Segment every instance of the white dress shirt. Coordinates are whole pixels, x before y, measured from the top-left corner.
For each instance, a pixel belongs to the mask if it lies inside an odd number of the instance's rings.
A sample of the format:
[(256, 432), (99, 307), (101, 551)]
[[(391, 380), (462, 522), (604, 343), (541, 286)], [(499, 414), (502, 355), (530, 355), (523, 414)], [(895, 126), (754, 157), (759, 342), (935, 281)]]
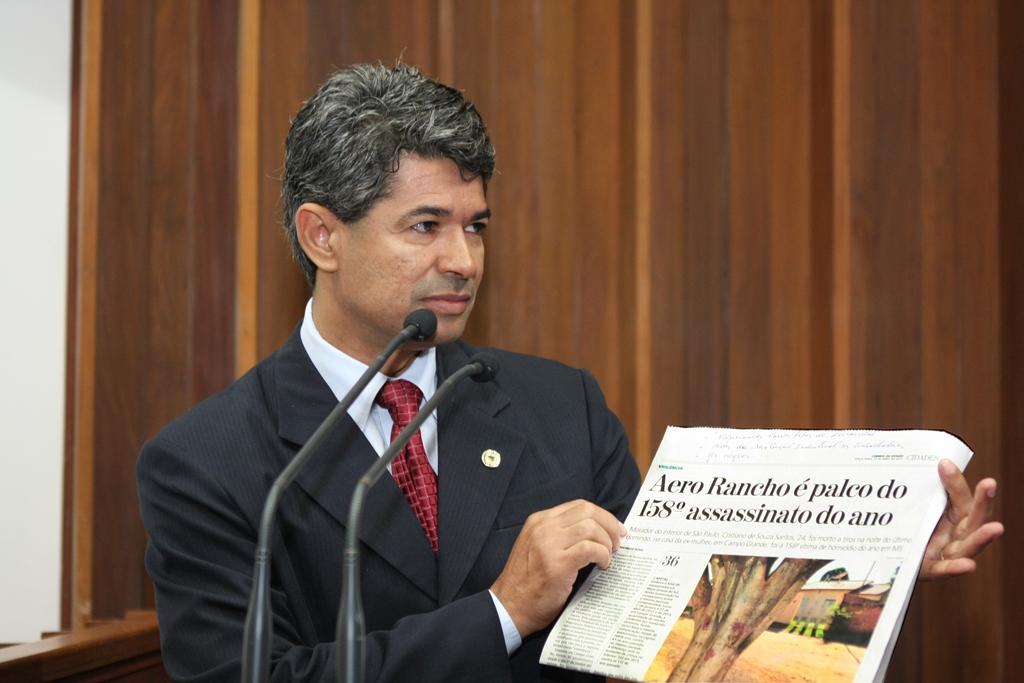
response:
[[(393, 421), (389, 412), (374, 400), (385, 383), (392, 379), (404, 379), (416, 385), (422, 393), (424, 402), (434, 394), (437, 384), (436, 350), (432, 347), (420, 353), (408, 367), (396, 377), (390, 377), (378, 372), (348, 409), (348, 414), (365, 436), (378, 455), (382, 455), (390, 443)], [(307, 303), (300, 331), (301, 342), (313, 364), (339, 402), (367, 369), (367, 365), (346, 354), (326, 341), (318, 331), (312, 317), (312, 298)], [(428, 460), (435, 473), (440, 472), (437, 443), (437, 410), (420, 426), (420, 433)], [(521, 637), (507, 611), (494, 593), (489, 591), (500, 621), (508, 654), (512, 654), (521, 644)]]
[[(348, 409), (348, 414), (363, 433), (378, 455), (382, 455), (390, 443), (393, 421), (387, 409), (376, 403), (377, 394), (387, 381), (400, 378), (411, 382), (419, 388), (423, 395), (423, 401), (429, 399), (436, 391), (436, 353), (433, 347), (419, 354), (409, 366), (396, 377), (390, 377), (379, 372), (374, 376)], [(300, 332), (301, 341), (312, 362), (339, 402), (367, 369), (367, 365), (346, 354), (329, 343), (321, 336), (312, 319), (312, 300), (307, 304)], [(430, 464), (434, 471), (438, 473), (437, 436), (437, 415), (435, 411), (420, 427), (421, 438)]]

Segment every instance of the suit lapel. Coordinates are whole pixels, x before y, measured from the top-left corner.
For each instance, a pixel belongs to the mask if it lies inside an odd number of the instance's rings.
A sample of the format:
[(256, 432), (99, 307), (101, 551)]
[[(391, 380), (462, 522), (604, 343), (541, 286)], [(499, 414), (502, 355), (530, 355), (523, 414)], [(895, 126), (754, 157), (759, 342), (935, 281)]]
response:
[[(451, 601), (458, 592), (489, 534), (526, 442), (525, 437), (495, 417), (510, 402), (508, 396), (493, 382), (479, 383), (466, 379), (455, 387), (448, 399), (442, 402), (438, 413), (439, 497), (439, 602), (443, 605)], [(439, 378), (446, 377), (468, 361), (468, 356), (456, 344), (438, 348)], [(485, 467), (480, 457), (487, 448), (500, 452), (501, 459), (499, 467)]]
[[(436, 600), (438, 568), (434, 555), (413, 512), (390, 476), (383, 476), (368, 492), (359, 535), (360, 540), (428, 595)], [(350, 498), (356, 483), (379, 456), (347, 414), (296, 479), (296, 484), (343, 526), (347, 525)], [(296, 446), (303, 445), (338, 402), (309, 359), (296, 331), (281, 349), (275, 369), (279, 418), (278, 435)]]

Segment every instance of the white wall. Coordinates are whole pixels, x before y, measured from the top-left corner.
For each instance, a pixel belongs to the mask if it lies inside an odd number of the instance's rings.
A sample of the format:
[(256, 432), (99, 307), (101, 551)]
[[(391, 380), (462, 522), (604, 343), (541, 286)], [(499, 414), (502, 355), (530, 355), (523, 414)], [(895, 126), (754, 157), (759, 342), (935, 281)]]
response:
[(60, 627), (60, 588), (64, 410), (64, 363), (65, 345), (71, 44), (71, 0), (0, 0), (0, 326), (0, 552), (0, 644), (36, 640), (42, 632)]

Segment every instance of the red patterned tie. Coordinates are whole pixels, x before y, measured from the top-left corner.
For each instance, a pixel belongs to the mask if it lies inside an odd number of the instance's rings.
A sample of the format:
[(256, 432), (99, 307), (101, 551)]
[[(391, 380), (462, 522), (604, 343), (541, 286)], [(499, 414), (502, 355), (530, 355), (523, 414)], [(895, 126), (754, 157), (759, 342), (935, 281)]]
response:
[[(393, 478), (401, 490), (423, 528), (435, 555), (438, 551), (437, 502), (437, 477), (428, 460), (421, 436), (419, 430), (392, 462), (391, 469)], [(405, 380), (393, 380), (386, 383), (379, 392), (376, 402), (388, 410), (393, 420), (391, 441), (395, 440), (400, 432), (410, 423), (419, 408), (423, 396), (417, 385)]]

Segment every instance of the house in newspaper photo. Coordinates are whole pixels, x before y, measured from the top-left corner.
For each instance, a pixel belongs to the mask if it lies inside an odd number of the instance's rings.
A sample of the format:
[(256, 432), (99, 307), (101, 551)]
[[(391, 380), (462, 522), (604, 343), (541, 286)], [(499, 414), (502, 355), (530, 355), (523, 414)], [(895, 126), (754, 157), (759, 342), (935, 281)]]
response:
[(713, 555), (687, 605), (645, 675), (644, 681), (669, 681), (840, 682), (852, 680), (881, 613), (898, 567), (892, 561), (853, 559), (829, 561), (816, 559)]
[(891, 582), (879, 583), (825, 577), (821, 581), (808, 581), (787, 604), (778, 606), (772, 615), (772, 629), (821, 638), (827, 642), (841, 642), (866, 646), (881, 614), (891, 587)]

